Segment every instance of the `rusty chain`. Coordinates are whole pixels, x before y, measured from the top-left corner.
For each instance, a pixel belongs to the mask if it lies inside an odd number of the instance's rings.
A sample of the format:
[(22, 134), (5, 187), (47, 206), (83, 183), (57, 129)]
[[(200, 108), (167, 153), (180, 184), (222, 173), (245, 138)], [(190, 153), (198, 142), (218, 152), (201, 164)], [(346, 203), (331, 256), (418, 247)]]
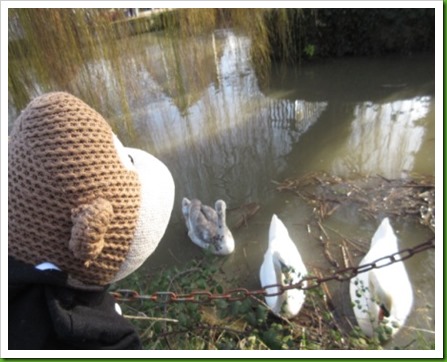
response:
[[(120, 289), (109, 293), (118, 301), (148, 300), (161, 303), (180, 302), (205, 303), (214, 300), (225, 300), (229, 302), (237, 301), (256, 296), (262, 296), (267, 297), (281, 295), (287, 290), (292, 289), (299, 289), (306, 290), (315, 288), (326, 282), (334, 280), (341, 282), (351, 279), (361, 273), (367, 272), (373, 269), (377, 269), (382, 268), (397, 262), (401, 262), (411, 257), (416, 254), (431, 248), (435, 248), (435, 239), (433, 238), (425, 242), (417, 245), (411, 248), (407, 248), (387, 256), (382, 257), (370, 263), (354, 267), (350, 267), (338, 270), (331, 275), (324, 277), (308, 276), (293, 284), (287, 285), (276, 284), (268, 285), (258, 290), (249, 290), (245, 288), (236, 288), (220, 294), (214, 294), (208, 291), (199, 290), (184, 294), (178, 294), (172, 291), (156, 292), (150, 295), (141, 295), (137, 291), (128, 289)], [(278, 288), (279, 292), (270, 293), (266, 291), (271, 288)]]

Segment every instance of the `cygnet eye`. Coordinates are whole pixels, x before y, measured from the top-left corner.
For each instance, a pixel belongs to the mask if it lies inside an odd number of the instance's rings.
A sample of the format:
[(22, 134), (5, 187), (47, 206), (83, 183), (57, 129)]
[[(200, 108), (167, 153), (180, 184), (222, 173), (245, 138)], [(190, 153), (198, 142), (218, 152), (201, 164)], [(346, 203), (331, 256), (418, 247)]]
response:
[(129, 153), (128, 157), (129, 157), (132, 164), (134, 165), (134, 161), (131, 155)]

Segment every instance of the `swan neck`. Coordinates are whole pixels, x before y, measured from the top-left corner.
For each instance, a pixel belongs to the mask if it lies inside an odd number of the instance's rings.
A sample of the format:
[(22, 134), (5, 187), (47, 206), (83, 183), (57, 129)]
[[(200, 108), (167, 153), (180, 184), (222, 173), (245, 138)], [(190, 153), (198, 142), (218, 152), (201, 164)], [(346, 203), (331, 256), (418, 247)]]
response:
[(225, 214), (223, 211), (222, 213), (218, 213), (218, 217), (217, 222), (220, 230), (223, 232), (224, 230), (226, 219)]

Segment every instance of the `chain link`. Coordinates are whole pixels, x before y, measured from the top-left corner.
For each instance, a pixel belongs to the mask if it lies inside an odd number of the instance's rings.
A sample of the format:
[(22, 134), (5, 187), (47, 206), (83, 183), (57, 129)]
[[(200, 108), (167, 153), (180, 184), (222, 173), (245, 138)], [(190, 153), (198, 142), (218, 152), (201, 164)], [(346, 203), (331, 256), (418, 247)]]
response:
[[(118, 301), (148, 300), (161, 303), (181, 302), (206, 303), (215, 300), (225, 300), (229, 302), (239, 301), (249, 297), (262, 296), (267, 297), (280, 295), (290, 289), (299, 289), (306, 290), (316, 288), (323, 283), (334, 280), (341, 282), (351, 279), (359, 274), (367, 272), (373, 269), (378, 269), (388, 266), (397, 262), (401, 262), (421, 252), (435, 247), (435, 237), (425, 242), (417, 245), (415, 247), (404, 249), (390, 255), (382, 257), (370, 263), (354, 267), (350, 267), (338, 270), (331, 275), (324, 277), (308, 276), (303, 278), (295, 284), (286, 285), (276, 284), (268, 285), (258, 290), (249, 290), (245, 288), (239, 288), (233, 289), (221, 294), (214, 294), (208, 291), (195, 291), (185, 294), (178, 294), (170, 291), (156, 292), (150, 295), (140, 295), (137, 291), (128, 289), (120, 289), (109, 293)], [(267, 292), (273, 288), (277, 288), (278, 292)]]

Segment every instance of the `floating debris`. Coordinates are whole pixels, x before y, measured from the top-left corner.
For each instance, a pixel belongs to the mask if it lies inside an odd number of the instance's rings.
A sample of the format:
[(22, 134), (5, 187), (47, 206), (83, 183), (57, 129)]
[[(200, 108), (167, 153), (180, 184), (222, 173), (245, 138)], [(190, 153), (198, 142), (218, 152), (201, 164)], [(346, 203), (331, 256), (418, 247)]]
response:
[(356, 205), (358, 209), (365, 217), (378, 219), (385, 215), (393, 217), (417, 217), (420, 223), (427, 226), (434, 232), (435, 226), (435, 181), (433, 176), (416, 176), (399, 179), (389, 179), (380, 175), (352, 178), (350, 179), (328, 174), (324, 172), (310, 172), (301, 177), (295, 178), (288, 178), (281, 182), (275, 182), (277, 191), (291, 191), (306, 201), (313, 209), (319, 220), (323, 220), (332, 215), (342, 205)]
[(228, 220), (228, 224), (234, 229), (238, 229), (244, 225), (247, 226), (248, 224), (248, 220), (254, 216), (260, 209), (261, 206), (255, 202), (244, 204), (238, 207), (232, 208), (227, 210), (229, 214), (227, 218)]

